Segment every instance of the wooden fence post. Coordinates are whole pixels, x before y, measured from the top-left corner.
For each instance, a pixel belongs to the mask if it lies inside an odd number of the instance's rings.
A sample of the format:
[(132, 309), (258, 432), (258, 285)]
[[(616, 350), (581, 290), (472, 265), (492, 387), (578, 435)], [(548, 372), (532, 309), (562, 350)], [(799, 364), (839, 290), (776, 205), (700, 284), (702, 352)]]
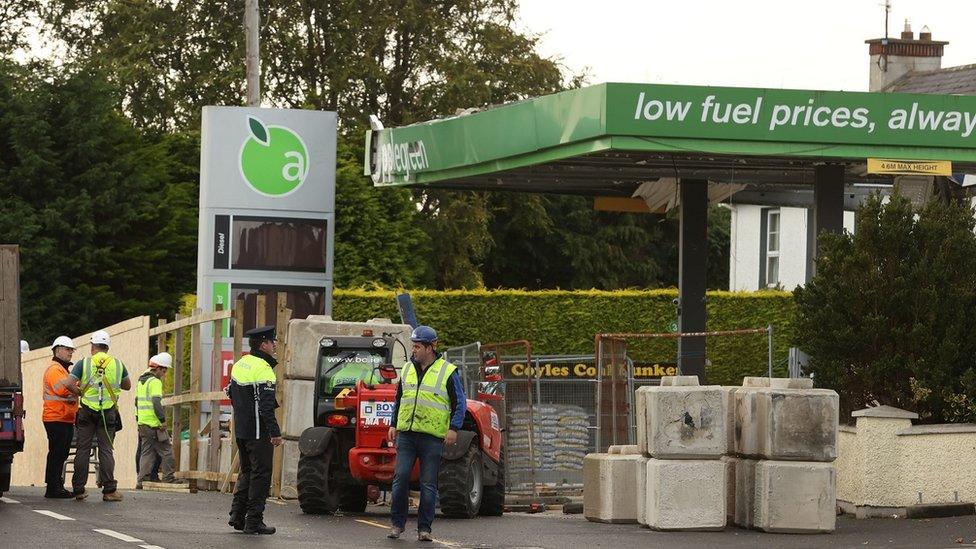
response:
[[(283, 398), (284, 372), (287, 359), (287, 346), (288, 322), (291, 316), (291, 312), (287, 307), (287, 293), (279, 293), (277, 297), (276, 317), (277, 335), (279, 342), (277, 349), (277, 356), (281, 366), (276, 374), (278, 381), (276, 385), (276, 399), (280, 405), (275, 411), (276, 419), (283, 432), (283, 413), (285, 404)], [(278, 499), (281, 495), (281, 477), (283, 461), (283, 445), (274, 448), (272, 475), (272, 495)]]
[[(207, 469), (219, 473), (220, 467), (221, 440), (219, 422), (220, 412), (220, 401), (210, 401), (210, 432), (209, 465)], [(218, 391), (222, 390), (221, 384), (223, 368), (222, 349), (222, 333), (224, 320), (215, 320), (213, 324), (213, 346), (210, 391)], [(217, 486), (217, 482), (208, 482), (208, 489), (215, 490)], [(215, 304), (214, 311), (223, 311), (223, 304)]]
[[(193, 324), (191, 328), (191, 353), (190, 376), (190, 393), (197, 393), (201, 391), (202, 381), (201, 350), (202, 352), (201, 329), (200, 324)], [(199, 441), (201, 422), (201, 407), (199, 401), (193, 401), (191, 407), (189, 422), (189, 470), (194, 471), (198, 470), (199, 450)], [(197, 480), (190, 478), (189, 483), (190, 491), (194, 493), (197, 489)], [(194, 316), (202, 314), (202, 309), (197, 308), (193, 311)]]
[[(178, 329), (175, 334), (174, 349), (173, 355), (174, 359), (173, 376), (173, 396), (183, 393), (183, 361), (184, 357), (183, 340), (184, 340), (183, 329)], [(182, 448), (182, 406), (176, 404), (172, 411), (172, 433), (175, 468), (180, 471), (180, 463)], [(185, 317), (181, 314), (177, 314), (174, 319), (179, 320)]]

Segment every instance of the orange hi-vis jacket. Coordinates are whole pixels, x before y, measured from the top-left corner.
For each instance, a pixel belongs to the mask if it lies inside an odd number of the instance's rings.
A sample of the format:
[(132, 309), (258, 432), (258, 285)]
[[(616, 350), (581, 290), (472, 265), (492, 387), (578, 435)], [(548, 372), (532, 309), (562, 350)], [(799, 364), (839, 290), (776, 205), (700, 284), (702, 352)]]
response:
[(69, 383), (73, 383), (66, 368), (56, 361), (52, 362), (44, 374), (43, 385), (43, 407), (42, 422), (51, 422), (74, 423), (78, 407), (78, 397), (70, 392), (66, 387)]

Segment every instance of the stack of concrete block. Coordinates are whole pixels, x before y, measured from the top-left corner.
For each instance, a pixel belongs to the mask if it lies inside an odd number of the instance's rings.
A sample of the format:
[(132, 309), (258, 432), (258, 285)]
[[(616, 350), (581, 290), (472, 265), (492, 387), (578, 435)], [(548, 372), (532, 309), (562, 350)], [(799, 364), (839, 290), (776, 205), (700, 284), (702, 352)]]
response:
[(726, 508), (727, 464), (721, 460), (728, 447), (727, 417), (728, 393), (719, 386), (699, 386), (695, 376), (664, 377), (660, 386), (641, 388), (637, 396), (638, 421), (639, 447), (642, 453), (649, 456), (641, 488), (644, 499), (639, 520), (649, 528), (661, 530), (722, 530), (726, 524)]
[(638, 521), (639, 481), (640, 471), (645, 468), (648, 460), (637, 451), (635, 446), (611, 446), (611, 453), (599, 453), (589, 454), (585, 457), (583, 465), (584, 486), (583, 505), (583, 514), (586, 519), (593, 522), (616, 523), (634, 523)]
[(835, 472), (833, 463), (837, 455), (838, 395), (833, 390), (813, 389), (810, 379), (783, 379), (747, 378), (743, 386), (731, 392), (734, 399), (734, 457), (730, 460), (734, 467), (734, 522), (739, 526), (771, 532), (812, 533), (833, 531), (835, 524)]
[(409, 335), (412, 329), (409, 325), (391, 323), (389, 319), (371, 319), (365, 322), (337, 321), (328, 316), (313, 315), (303, 319), (294, 319), (289, 322), (287, 336), (287, 355), (284, 359), (283, 372), (279, 371), (278, 379), (282, 390), (282, 415), (280, 424), (284, 441), (283, 446), (281, 478), (282, 496), (288, 498), (297, 497), (297, 473), (299, 456), (298, 441), (303, 431), (315, 424), (314, 412), (316, 399), (315, 386), (321, 338), (341, 336), (361, 336), (365, 330), (370, 330), (377, 338), (385, 333), (394, 335), (403, 345), (394, 345), (393, 362), (398, 367), (407, 361), (404, 349), (410, 349)]

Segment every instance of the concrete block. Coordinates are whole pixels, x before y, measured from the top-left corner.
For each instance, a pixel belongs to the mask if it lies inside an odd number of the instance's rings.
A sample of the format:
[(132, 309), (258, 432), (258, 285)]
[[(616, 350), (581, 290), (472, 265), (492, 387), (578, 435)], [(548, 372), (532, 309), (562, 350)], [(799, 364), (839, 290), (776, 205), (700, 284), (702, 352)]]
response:
[(764, 377), (746, 376), (743, 379), (742, 387), (758, 388), (769, 387), (770, 385), (770, 377)]
[(584, 459), (583, 475), (584, 479), (583, 512), (586, 519), (593, 522), (620, 523), (637, 523), (638, 482), (638, 468), (644, 465), (645, 457), (637, 455), (588, 454)]
[(726, 442), (727, 452), (734, 453), (735, 435), (735, 392), (741, 387), (731, 386), (723, 386), (723, 389), (726, 393)]
[(829, 463), (784, 461), (764, 461), (757, 462), (755, 469), (755, 513), (753, 526), (766, 532), (795, 533), (812, 533), (831, 532), (835, 529), (836, 513), (836, 475), (834, 465)]
[[(744, 386), (729, 394), (734, 400), (730, 407), (734, 409), (733, 432), (733, 442), (732, 453), (742, 456), (757, 456), (761, 454), (760, 442), (761, 422), (756, 406), (755, 393), (765, 388), (758, 385)], [(752, 380), (765, 379), (768, 383), (768, 378), (752, 378)], [(751, 379), (745, 378), (744, 383)]]
[(646, 505), (646, 496), (648, 488), (647, 481), (647, 464), (648, 458), (642, 456), (638, 466), (636, 488), (637, 486), (637, 523), (643, 526), (647, 526)]
[[(226, 473), (230, 471), (231, 461), (232, 444), (231, 439), (226, 437), (221, 439), (221, 447), (219, 463), (219, 472)], [(210, 441), (209, 437), (200, 437), (198, 440), (198, 457), (196, 466), (192, 469), (200, 471), (206, 470), (209, 457), (209, 446)], [(178, 468), (180, 470), (190, 470), (189, 451), (189, 440), (181, 440), (181, 449), (180, 462)]]
[(735, 464), (735, 475), (733, 521), (735, 525), (745, 528), (752, 528), (755, 520), (755, 472), (758, 461), (753, 459), (737, 458)]
[(700, 386), (698, 376), (663, 376), (660, 382), (660, 386)]
[(287, 346), (287, 356), (284, 362), (284, 379), (294, 379), (315, 380), (320, 339), (327, 336), (360, 336), (365, 329), (370, 329), (377, 337), (384, 333), (393, 333), (406, 346), (394, 345), (393, 364), (402, 365), (407, 359), (402, 348), (410, 349), (409, 336), (412, 328), (408, 325), (382, 322), (387, 319), (377, 319), (367, 322), (351, 322), (334, 320), (329, 316), (313, 315), (305, 319), (293, 319), (288, 323)]
[(647, 409), (646, 405), (647, 395), (651, 390), (651, 386), (644, 386), (639, 388), (635, 392), (635, 409), (637, 445), (640, 452), (646, 452), (647, 444), (647, 427), (648, 423), (647, 416)]
[(315, 393), (315, 381), (286, 379), (282, 381), (283, 387), (283, 400), (282, 405), (284, 409), (281, 428), (283, 436), (294, 437), (300, 437), (304, 430), (313, 426), (316, 402)]
[(723, 456), (720, 461), (725, 464), (726, 491), (725, 489), (726, 505), (727, 523), (731, 525), (734, 521), (735, 499), (735, 492), (736, 466), (739, 458), (731, 456)]
[(661, 459), (718, 459), (727, 451), (726, 412), (728, 394), (719, 386), (665, 386), (661, 387), (650, 387), (645, 396), (645, 412), (641, 419), (646, 423), (646, 441), (642, 451), (650, 456)]
[(823, 389), (797, 389), (772, 390), (757, 393), (759, 412), (766, 422), (763, 436), (762, 453), (765, 459), (833, 462), (837, 457), (837, 444), (839, 420), (839, 397), (835, 391)]
[(769, 387), (775, 389), (813, 389), (813, 380), (810, 378), (771, 378), (770, 381)]
[(837, 434), (839, 414), (839, 401), (836, 391), (821, 389), (743, 389), (735, 391), (735, 453), (745, 456), (752, 456), (773, 460), (819, 461), (830, 462), (837, 458)]
[(285, 439), (283, 443), (281, 478), (281, 494), (284, 499), (297, 499), (298, 494), (297, 489), (297, 480), (298, 464), (300, 456), (299, 445), (298, 441), (289, 440)]
[(671, 460), (649, 459), (647, 463), (645, 515), (647, 524), (650, 528), (660, 530), (722, 530), (726, 524), (726, 464), (717, 460)]
[(618, 453), (622, 455), (640, 455), (642, 454), (638, 445), (619, 445), (618, 448)]

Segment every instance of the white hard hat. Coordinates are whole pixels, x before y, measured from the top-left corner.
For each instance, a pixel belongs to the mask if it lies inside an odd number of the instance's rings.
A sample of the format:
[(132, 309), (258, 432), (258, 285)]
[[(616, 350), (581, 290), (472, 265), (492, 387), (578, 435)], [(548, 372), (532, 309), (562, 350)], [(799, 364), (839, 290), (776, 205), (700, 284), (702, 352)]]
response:
[(23, 353), (29, 352), (30, 350), (28, 342), (25, 340), (20, 340), (20, 352)]
[(110, 343), (110, 336), (106, 331), (102, 330), (98, 330), (92, 334), (91, 339), (91, 344), (99, 344), (108, 346)]
[(61, 346), (73, 349), (75, 349), (72, 339), (66, 336), (62, 335), (57, 337), (52, 344), (51, 347), (52, 351), (56, 347)]
[(158, 354), (151, 357), (149, 361), (150, 365), (154, 365), (165, 368), (172, 368), (172, 356), (167, 352), (163, 352)]

